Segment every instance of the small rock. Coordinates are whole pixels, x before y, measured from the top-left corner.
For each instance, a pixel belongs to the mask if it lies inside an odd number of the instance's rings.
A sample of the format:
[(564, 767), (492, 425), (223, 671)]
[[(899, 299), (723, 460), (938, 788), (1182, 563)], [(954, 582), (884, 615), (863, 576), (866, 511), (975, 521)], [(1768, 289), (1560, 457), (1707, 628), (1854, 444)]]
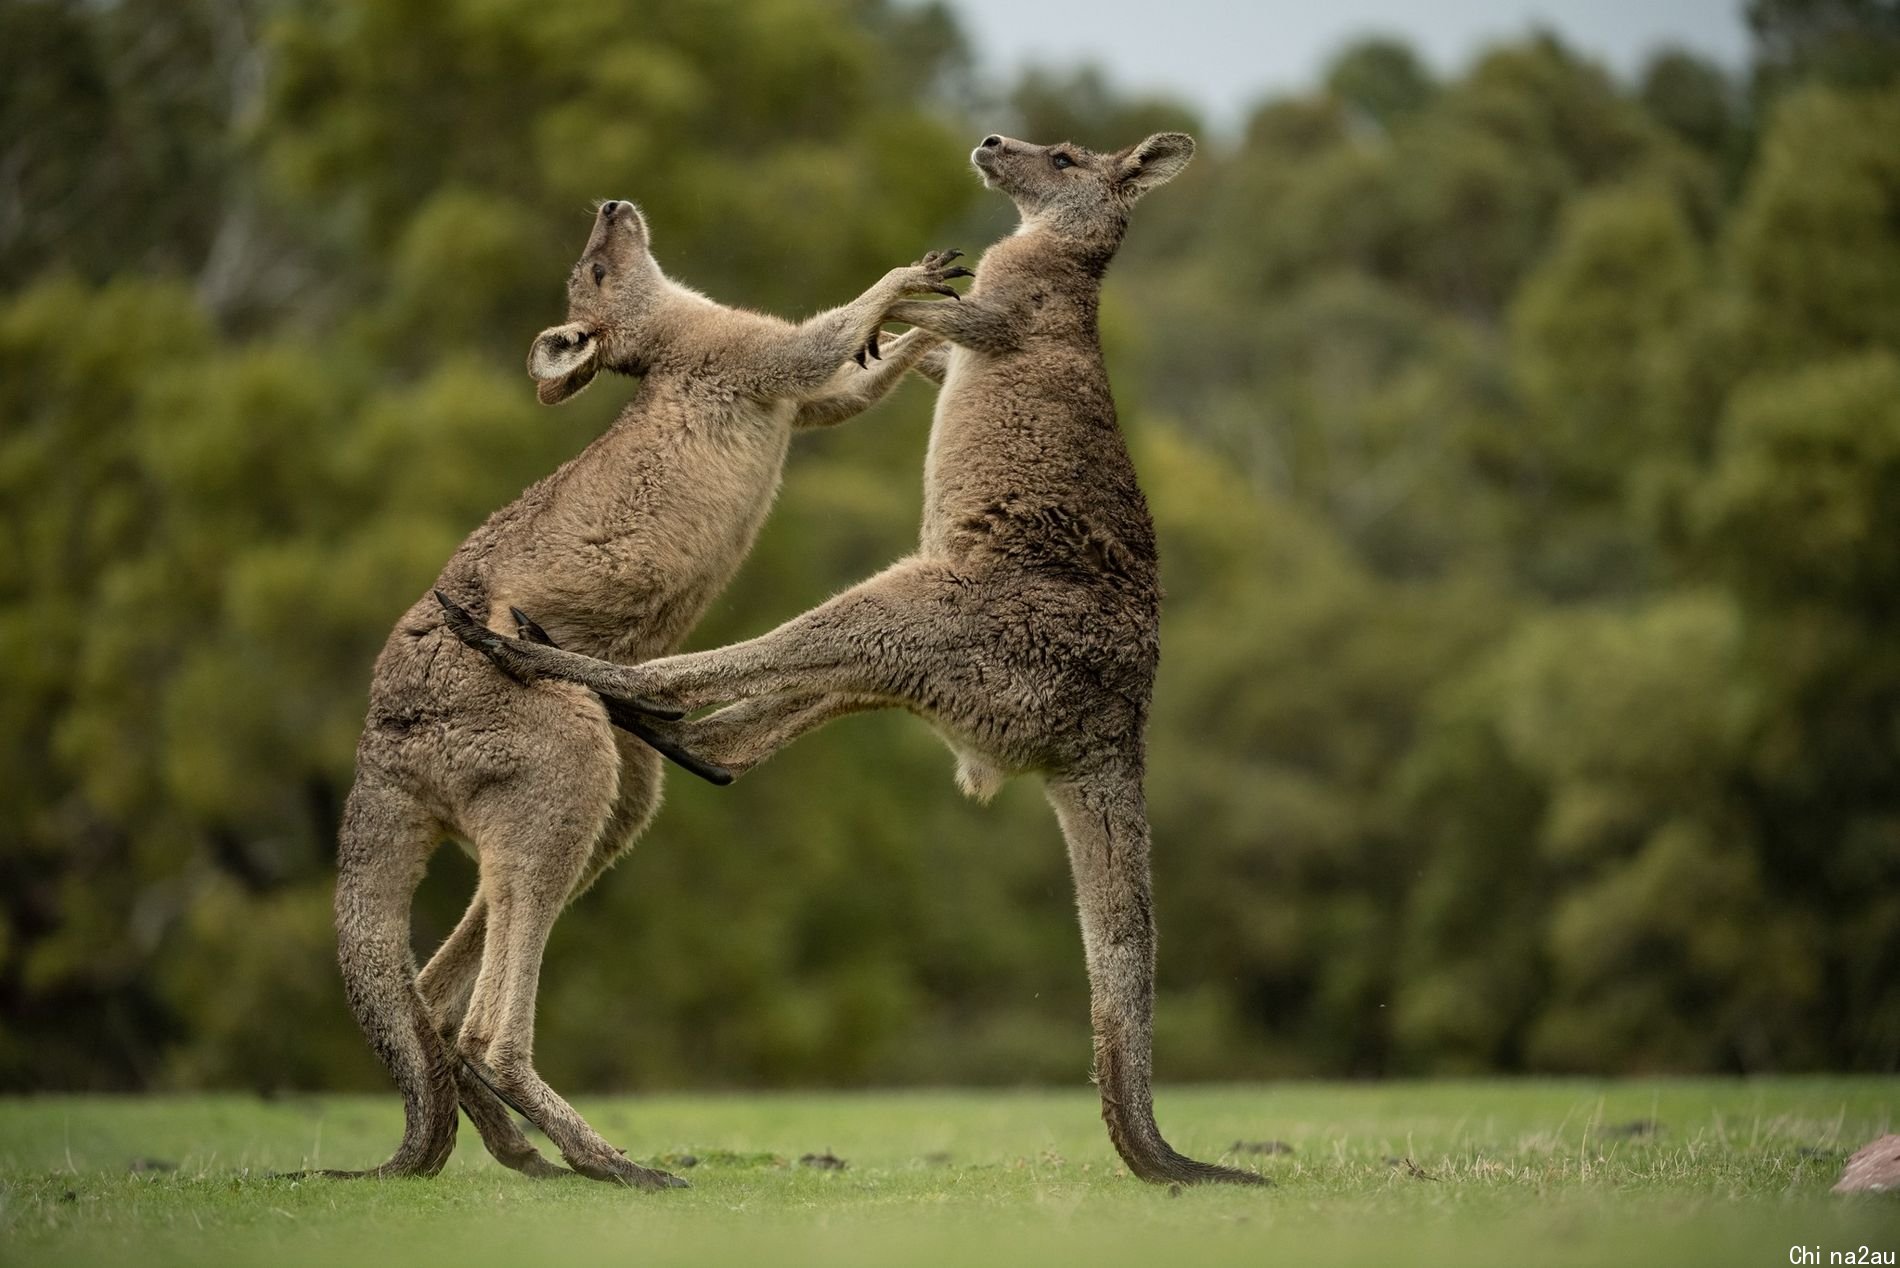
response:
[(61, 1195), (59, 1200), (63, 1203), (75, 1203), (78, 1197), (77, 1192), (71, 1189), (66, 1189)]
[(150, 1173), (170, 1173), (178, 1170), (178, 1164), (167, 1160), (145, 1157), (133, 1158), (128, 1165), (128, 1171), (133, 1174)]
[(1229, 1150), (1230, 1153), (1260, 1155), (1288, 1155), (1294, 1152), (1293, 1148), (1285, 1142), (1276, 1139), (1263, 1141), (1235, 1141)]
[(1183, 1191), (1182, 1186), (1178, 1183), (1173, 1183), (1169, 1185), (1168, 1194), (1169, 1198), (1179, 1198)]
[(1869, 1192), (1884, 1192), (1900, 1190), (1900, 1134), (1890, 1134), (1879, 1138), (1860, 1149), (1849, 1158), (1840, 1179), (1832, 1190), (1836, 1193)]
[(822, 1170), (842, 1171), (848, 1167), (848, 1162), (835, 1156), (830, 1150), (822, 1154), (807, 1153), (799, 1159), (800, 1164)]

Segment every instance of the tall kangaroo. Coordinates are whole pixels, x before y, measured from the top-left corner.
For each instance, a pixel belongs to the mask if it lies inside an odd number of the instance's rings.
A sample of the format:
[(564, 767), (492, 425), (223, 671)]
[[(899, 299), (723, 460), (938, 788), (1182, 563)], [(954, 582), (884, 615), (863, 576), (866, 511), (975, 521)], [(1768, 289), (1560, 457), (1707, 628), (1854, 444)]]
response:
[(903, 301), (889, 315), (952, 344), (931, 436), (919, 552), (764, 636), (724, 648), (623, 667), (504, 634), (451, 609), (451, 628), (515, 676), (577, 682), (626, 707), (641, 699), (687, 709), (738, 701), (697, 721), (651, 721), (667, 742), (738, 775), (804, 732), (849, 712), (896, 706), (933, 722), (959, 757), (958, 781), (968, 794), (987, 799), (1010, 774), (1039, 772), (1067, 840), (1091, 985), (1096, 1077), (1110, 1137), (1133, 1174), (1151, 1182), (1263, 1182), (1258, 1175), (1187, 1159), (1166, 1144), (1152, 1117), (1151, 1044), (1155, 942), (1144, 795), (1145, 731), (1157, 658), (1160, 593), (1153, 524), (1118, 426), (1097, 333), (1099, 288), (1136, 200), (1185, 168), (1195, 145), (1184, 133), (1160, 133), (1116, 154), (988, 136), (971, 156), (985, 183), (1011, 196), (1023, 217), (1019, 232), (988, 250), (962, 302)]
[[(531, 1174), (566, 1173), (537, 1153), (504, 1109), (512, 1105), (544, 1132), (576, 1172), (650, 1188), (684, 1183), (626, 1160), (536, 1074), (531, 1062), (536, 989), (545, 944), (558, 913), (617, 859), (656, 812), (661, 763), (651, 746), (615, 733), (599, 698), (567, 683), (524, 685), (502, 676), (443, 630), (442, 609), (426, 596), (403, 615), (379, 657), (340, 837), (336, 910), (341, 968), (351, 1009), (403, 1094), (407, 1124), (399, 1150), (374, 1172), (329, 1174), (435, 1174), (453, 1150), (458, 1098), (497, 1160)], [(867, 407), (937, 343), (921, 331), (899, 338), (875, 368), (860, 369), (893, 305), (912, 292), (950, 292), (952, 251), (891, 272), (853, 302), (797, 324), (720, 305), (666, 278), (650, 252), (648, 226), (633, 203), (605, 201), (568, 283), (569, 321), (536, 337), (528, 364), (542, 402), (555, 405), (583, 389), (601, 369), (643, 376), (643, 387), (606, 433), (471, 534), (439, 574), (436, 591), (490, 616), (524, 604), (568, 645), (610, 658), (637, 661), (672, 650), (735, 572), (773, 502), (792, 430), (837, 422)], [(410, 907), (427, 860), (445, 835), (460, 839), (479, 862), (479, 888), (470, 908), (418, 978), (410, 948)]]

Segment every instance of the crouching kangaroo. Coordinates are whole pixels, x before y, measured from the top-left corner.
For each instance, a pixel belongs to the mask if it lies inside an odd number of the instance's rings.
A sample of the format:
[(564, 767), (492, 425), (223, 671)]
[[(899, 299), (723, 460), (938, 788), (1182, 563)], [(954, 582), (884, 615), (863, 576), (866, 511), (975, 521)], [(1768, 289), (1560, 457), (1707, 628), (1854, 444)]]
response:
[(965, 792), (987, 799), (1008, 775), (1039, 771), (1067, 840), (1092, 991), (1096, 1077), (1110, 1137), (1133, 1174), (1151, 1182), (1263, 1182), (1254, 1174), (1191, 1160), (1172, 1149), (1157, 1130), (1151, 1103), (1151, 1028), (1155, 947), (1144, 792), (1145, 729), (1158, 653), (1159, 588), (1153, 527), (1117, 422), (1097, 334), (1098, 289), (1138, 198), (1183, 170), (1195, 146), (1188, 135), (1162, 132), (1116, 154), (988, 136), (971, 156), (986, 183), (1010, 195), (1023, 217), (1019, 232), (988, 250), (962, 302), (902, 301), (889, 315), (951, 343), (928, 453), (921, 544), (918, 553), (766, 635), (721, 649), (625, 667), (498, 634), (466, 613), (448, 612), (456, 632), (513, 674), (582, 683), (625, 707), (642, 698), (685, 709), (737, 701), (695, 722), (652, 720), (667, 742), (737, 775), (830, 718), (866, 709), (903, 707), (933, 722), (960, 758), (958, 779)]
[[(660, 761), (651, 747), (615, 733), (599, 698), (567, 683), (523, 684), (506, 678), (444, 631), (441, 608), (426, 595), (401, 618), (378, 659), (340, 836), (336, 907), (340, 962), (350, 1007), (403, 1094), (407, 1122), (401, 1146), (382, 1166), (363, 1175), (435, 1174), (453, 1150), (458, 1098), (497, 1160), (531, 1174), (565, 1173), (536, 1152), (503, 1107), (514, 1107), (544, 1132), (572, 1168), (590, 1177), (652, 1188), (682, 1183), (626, 1160), (536, 1075), (531, 1059), (536, 990), (544, 946), (559, 911), (603, 872), (651, 820), (660, 795)], [(536, 337), (528, 365), (546, 405), (568, 399), (604, 370), (644, 376), (643, 387), (607, 432), (476, 530), (449, 559), (436, 591), (490, 616), (518, 605), (532, 610), (566, 644), (610, 659), (641, 660), (672, 650), (734, 573), (769, 511), (793, 428), (835, 423), (867, 407), (937, 342), (918, 331), (897, 340), (875, 368), (857, 367), (895, 303), (913, 292), (946, 292), (954, 251), (893, 271), (853, 302), (797, 325), (720, 305), (666, 278), (650, 253), (648, 225), (630, 202), (604, 202), (568, 285), (569, 321)], [(418, 979), (410, 948), (410, 906), (428, 858), (445, 835), (459, 838), (479, 861), (479, 889), (467, 912)]]

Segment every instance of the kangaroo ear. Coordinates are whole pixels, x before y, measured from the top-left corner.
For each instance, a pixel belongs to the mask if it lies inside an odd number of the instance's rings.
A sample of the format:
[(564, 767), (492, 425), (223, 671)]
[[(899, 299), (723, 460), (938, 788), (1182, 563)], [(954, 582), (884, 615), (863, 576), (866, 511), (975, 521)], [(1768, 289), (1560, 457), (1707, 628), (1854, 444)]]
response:
[(1135, 198), (1171, 180), (1185, 168), (1196, 150), (1192, 136), (1178, 132), (1164, 132), (1152, 135), (1124, 153), (1120, 168), (1120, 184), (1130, 198)]
[(543, 331), (534, 341), (528, 361), (528, 372), (538, 381), (537, 398), (545, 405), (555, 405), (578, 393), (591, 382), (598, 368), (598, 341), (593, 330), (582, 323), (570, 323)]

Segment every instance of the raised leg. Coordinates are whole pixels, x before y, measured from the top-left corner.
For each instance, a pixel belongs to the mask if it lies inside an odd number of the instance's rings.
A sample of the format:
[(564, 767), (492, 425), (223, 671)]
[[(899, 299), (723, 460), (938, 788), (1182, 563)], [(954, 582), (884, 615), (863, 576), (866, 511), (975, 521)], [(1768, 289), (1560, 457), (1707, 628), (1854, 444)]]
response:
[(1155, 947), (1149, 864), (1150, 841), (1139, 772), (1117, 773), (1072, 780), (1051, 780), (1047, 792), (1067, 840), (1090, 983), (1096, 1079), (1111, 1140), (1133, 1174), (1152, 1183), (1267, 1183), (1260, 1175), (1189, 1159), (1171, 1148), (1160, 1133), (1153, 1115), (1151, 1080)]
[(651, 727), (670, 741), (675, 748), (694, 754), (701, 762), (724, 773), (724, 782), (742, 775), (802, 735), (842, 716), (888, 706), (890, 702), (874, 696), (816, 692), (788, 692), (744, 700), (698, 719), (679, 722), (652, 722)]
[(524, 680), (546, 677), (578, 682), (607, 699), (688, 711), (715, 704), (786, 692), (852, 696), (934, 712), (955, 698), (980, 708), (995, 695), (969, 648), (982, 634), (972, 626), (973, 602), (967, 580), (936, 561), (914, 559), (901, 562), (762, 636), (721, 648), (624, 666), (494, 632), (439, 594), (450, 629), (509, 673)]

